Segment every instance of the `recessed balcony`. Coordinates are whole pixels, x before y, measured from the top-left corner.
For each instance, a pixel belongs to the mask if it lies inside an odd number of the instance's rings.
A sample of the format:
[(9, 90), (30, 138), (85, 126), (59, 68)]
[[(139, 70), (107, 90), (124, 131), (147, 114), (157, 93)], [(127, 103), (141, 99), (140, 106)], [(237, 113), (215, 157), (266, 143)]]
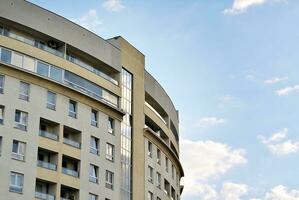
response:
[(63, 155), (62, 162), (62, 173), (78, 178), (79, 176), (79, 169), (80, 161), (76, 159)]
[(55, 171), (57, 171), (57, 165), (58, 157), (58, 153), (50, 151), (40, 148), (38, 150), (38, 155), (37, 166), (43, 168)]
[(64, 139), (63, 137), (63, 143), (79, 149), (81, 148), (81, 132), (72, 128), (65, 126), (64, 125), (63, 135)]
[(64, 200), (79, 200), (79, 190), (74, 188), (69, 187), (62, 185), (61, 188), (61, 198), (59, 199)]
[(36, 199), (47, 200), (55, 200), (56, 188), (56, 183), (47, 182), (42, 180), (38, 180), (40, 179), (36, 180), (35, 193), (35, 197)]
[(59, 129), (59, 124), (42, 118), (40, 120), (40, 127), (39, 134), (42, 138), (43, 137), (57, 141), (58, 141)]

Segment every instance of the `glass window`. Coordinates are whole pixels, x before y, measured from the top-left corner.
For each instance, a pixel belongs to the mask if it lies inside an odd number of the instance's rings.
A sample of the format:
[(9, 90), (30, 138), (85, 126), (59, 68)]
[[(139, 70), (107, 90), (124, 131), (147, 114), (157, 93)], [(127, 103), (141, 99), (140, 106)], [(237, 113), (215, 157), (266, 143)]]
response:
[(99, 139), (95, 137), (91, 136), (90, 143), (90, 153), (92, 153), (98, 155), (99, 153)]
[(24, 161), (25, 159), (25, 152), (26, 144), (22, 142), (15, 140), (13, 140), (12, 153), (12, 158), (19, 160), (20, 160)]
[(13, 52), (12, 55), (12, 59), (11, 64), (18, 67), (22, 68), (23, 64), (23, 57), (22, 55), (15, 52)]
[(25, 130), (26, 132), (27, 128), (28, 114), (28, 113), (17, 110), (15, 112), (15, 122), (16, 128), (18, 128), (22, 130)]
[(96, 110), (92, 109), (91, 112), (91, 125), (96, 126), (97, 128), (98, 124), (98, 112)]
[(35, 60), (33, 58), (26, 56), (24, 56), (23, 67), (24, 69), (34, 72), (35, 70)]
[(165, 157), (165, 169), (167, 173), (169, 170), (169, 161), (167, 157)]
[(52, 92), (48, 91), (47, 94), (47, 108), (54, 110), (56, 109), (56, 94)]
[(69, 103), (69, 116), (75, 118), (77, 117), (77, 103), (74, 101), (70, 100)]
[(157, 163), (160, 164), (161, 164), (161, 153), (160, 149), (157, 148)]
[(153, 193), (152, 192), (148, 192), (148, 200), (153, 200)]
[(152, 183), (153, 181), (153, 168), (150, 166), (148, 166), (148, 181)]
[(172, 179), (174, 179), (175, 174), (174, 165), (172, 163), (171, 168), (172, 170), (171, 171)]
[(115, 160), (114, 159), (114, 145), (107, 143), (106, 144), (106, 159), (110, 160), (111, 161)]
[(0, 105), (0, 124), (4, 124), (4, 106)]
[(29, 101), (29, 90), (30, 86), (29, 84), (24, 82), (20, 82), (20, 85), (19, 98), (20, 99), (27, 101)]
[(3, 94), (4, 90), (4, 81), (5, 79), (3, 75), (0, 75), (0, 93)]
[(106, 188), (111, 189), (113, 190), (114, 178), (114, 173), (110, 171), (106, 170)]
[(10, 185), (9, 190), (12, 192), (22, 193), (23, 187), (24, 175), (19, 173), (13, 172), (11, 172), (10, 175)]
[(90, 182), (97, 183), (98, 183), (98, 167), (94, 165), (90, 164), (89, 173), (89, 178)]
[(87, 200), (98, 200), (98, 196), (94, 194), (89, 193), (89, 199)]
[(157, 183), (157, 186), (160, 190), (161, 186), (161, 175), (158, 171), (157, 173), (156, 176), (157, 174), (156, 178), (157, 180), (156, 179)]
[(48, 77), (49, 69), (49, 65), (41, 62), (39, 60), (37, 63), (37, 73), (43, 76), (44, 76)]
[(7, 50), (2, 48), (1, 51), (1, 61), (9, 64), (11, 63), (11, 53), (12, 55), (11, 51)]
[(108, 133), (113, 134), (114, 134), (114, 119), (110, 117), (109, 116), (108, 123)]
[(61, 82), (62, 80), (62, 69), (52, 66), (50, 68), (50, 78), (51, 78), (57, 81)]
[(0, 155), (1, 157), (2, 149), (2, 136), (0, 136)]
[(148, 156), (152, 157), (152, 143), (148, 141)]

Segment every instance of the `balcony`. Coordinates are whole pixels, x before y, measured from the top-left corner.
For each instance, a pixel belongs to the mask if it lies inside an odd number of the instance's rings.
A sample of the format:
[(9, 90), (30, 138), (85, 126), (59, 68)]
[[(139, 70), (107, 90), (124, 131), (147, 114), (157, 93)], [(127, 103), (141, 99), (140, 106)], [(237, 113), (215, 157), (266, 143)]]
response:
[(81, 148), (81, 132), (72, 128), (65, 126), (64, 125), (63, 137), (64, 135), (63, 142), (63, 143), (79, 149)]
[(57, 164), (56, 164), (58, 161), (58, 153), (47, 150), (46, 149), (38, 148), (38, 155), (37, 166), (40, 167), (51, 170), (56, 171), (57, 171)]
[(36, 199), (47, 200), (55, 200), (56, 188), (56, 183), (49, 182), (42, 180), (38, 179), (36, 180), (35, 191), (35, 197)]
[(79, 176), (79, 169), (80, 161), (76, 159), (63, 155), (62, 162), (62, 173), (78, 178)]
[(41, 118), (40, 121), (40, 127), (39, 136), (47, 138), (53, 140), (58, 141), (59, 137), (58, 138), (59, 128), (59, 124), (55, 122)]
[(59, 199), (64, 200), (78, 200), (79, 198), (79, 190), (78, 190), (74, 188), (69, 187), (62, 185), (61, 186), (61, 198)]

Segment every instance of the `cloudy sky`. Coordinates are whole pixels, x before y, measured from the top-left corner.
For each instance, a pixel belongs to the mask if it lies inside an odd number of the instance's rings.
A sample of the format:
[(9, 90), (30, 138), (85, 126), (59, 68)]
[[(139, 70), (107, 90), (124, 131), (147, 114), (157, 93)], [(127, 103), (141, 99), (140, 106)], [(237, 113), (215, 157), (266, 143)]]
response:
[(181, 158), (185, 167), (184, 192), (182, 200), (299, 200), (299, 75), (299, 0), (147, 0), (90, 0), (86, 1), (64, 0), (31, 0), (35, 3), (73, 20), (106, 39), (120, 34), (146, 55), (146, 67), (166, 89), (180, 111), (181, 125)]

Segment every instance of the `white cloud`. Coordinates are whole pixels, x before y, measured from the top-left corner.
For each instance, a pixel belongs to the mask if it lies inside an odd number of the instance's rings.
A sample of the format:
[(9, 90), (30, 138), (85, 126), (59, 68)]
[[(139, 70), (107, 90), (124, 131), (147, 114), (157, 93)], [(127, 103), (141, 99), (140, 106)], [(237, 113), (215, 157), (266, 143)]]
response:
[(183, 180), (185, 187), (184, 191), (184, 195), (189, 196), (199, 196), (205, 200), (210, 200), (217, 199), (219, 194), (216, 191), (214, 186), (208, 182), (224, 174), (236, 166), (247, 163), (245, 156), (246, 152), (242, 149), (234, 149), (228, 145), (211, 141), (198, 141), (184, 140), (183, 138), (181, 145), (181, 155), (182, 161), (185, 171), (185, 176)]
[(94, 9), (92, 9), (87, 12), (87, 13), (83, 15), (80, 18), (74, 19), (71, 20), (86, 28), (87, 29), (94, 31), (96, 31), (101, 27), (102, 23), (98, 16), (97, 11)]
[(282, 185), (279, 185), (277, 186), (270, 190), (272, 191), (266, 193), (264, 198), (260, 199), (250, 199), (253, 200), (299, 200), (299, 190), (290, 190), (286, 187)]
[(299, 150), (299, 142), (297, 141), (288, 140), (286, 139), (288, 131), (287, 127), (275, 133), (270, 137), (268, 138), (263, 137), (265, 136), (260, 136), (258, 137), (262, 143), (266, 146), (271, 153), (277, 156), (281, 156), (290, 154), (295, 153), (297, 153)]
[(279, 96), (286, 96), (293, 92), (299, 92), (299, 85), (294, 85), (296, 86), (292, 86), (286, 87), (282, 89), (276, 90), (276, 94)]
[(102, 4), (103, 8), (104, 8), (109, 11), (116, 12), (123, 10), (126, 7), (122, 4), (122, 0), (104, 0), (106, 1)]
[(265, 84), (274, 84), (288, 79), (288, 77), (274, 77), (276, 78), (269, 79), (264, 81)]
[(240, 14), (245, 12), (251, 7), (262, 5), (270, 1), (275, 2), (285, 2), (288, 0), (234, 0), (233, 3), (232, 7), (228, 9), (226, 9), (222, 12), (225, 14), (233, 15)]
[(213, 117), (205, 117), (201, 118), (197, 124), (197, 126), (202, 127), (207, 127), (214, 126), (216, 125), (225, 123), (225, 119), (221, 118)]
[(228, 182), (226, 183), (224, 183), (222, 189), (220, 193), (223, 200), (240, 200), (240, 198), (244, 195), (248, 193), (248, 186), (244, 184), (239, 184)]

